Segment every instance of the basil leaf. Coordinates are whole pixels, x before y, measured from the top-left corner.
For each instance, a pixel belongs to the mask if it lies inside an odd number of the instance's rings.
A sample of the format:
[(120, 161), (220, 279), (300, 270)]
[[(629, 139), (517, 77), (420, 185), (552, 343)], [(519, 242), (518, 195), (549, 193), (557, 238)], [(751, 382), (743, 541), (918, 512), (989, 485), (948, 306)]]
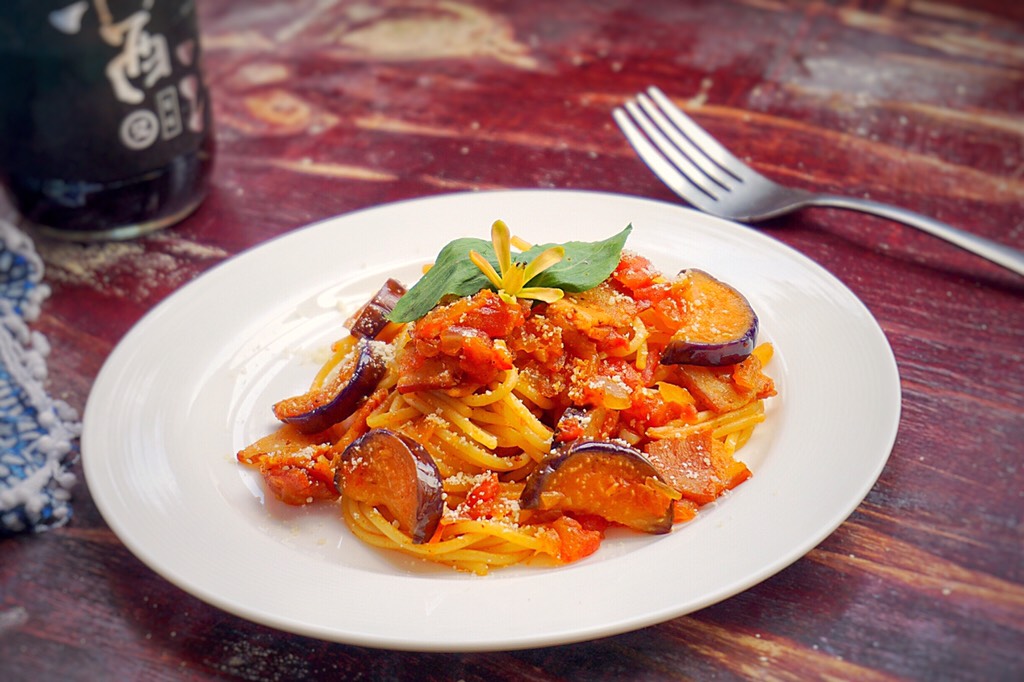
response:
[[(475, 238), (460, 238), (451, 242), (442, 249), (431, 268), (398, 302), (388, 317), (393, 322), (410, 322), (425, 316), (445, 295), (469, 296), (493, 285), (469, 258), (471, 249), (478, 252), (498, 269), (498, 262), (491, 242)], [(581, 292), (595, 287), (607, 278), (618, 264), (625, 241), (632, 229), (630, 224), (620, 233), (606, 240), (595, 242), (569, 242), (562, 245), (565, 250), (564, 259), (532, 279), (527, 286), (554, 287), (569, 292)], [(515, 262), (528, 263), (540, 253), (556, 244), (534, 245), (525, 252), (511, 254)]]
[(390, 320), (396, 322), (409, 322), (421, 318), (434, 307), (444, 296), (451, 294), (462, 296), (474, 294), (490, 285), (489, 280), (469, 258), (469, 250), (476, 250), (493, 263), (497, 263), (492, 244), (485, 240), (473, 238), (461, 238), (451, 242), (443, 248), (435, 260), (434, 264), (421, 279), (400, 298), (395, 307), (389, 315)]
[[(608, 277), (619, 264), (622, 250), (626, 240), (631, 232), (633, 226), (629, 225), (618, 234), (606, 240), (595, 242), (570, 241), (562, 245), (565, 251), (564, 259), (536, 276), (527, 285), (533, 287), (552, 287), (561, 289), (566, 292), (582, 292), (596, 287)], [(537, 245), (522, 253), (513, 256), (514, 260), (528, 262), (540, 253), (555, 244)]]

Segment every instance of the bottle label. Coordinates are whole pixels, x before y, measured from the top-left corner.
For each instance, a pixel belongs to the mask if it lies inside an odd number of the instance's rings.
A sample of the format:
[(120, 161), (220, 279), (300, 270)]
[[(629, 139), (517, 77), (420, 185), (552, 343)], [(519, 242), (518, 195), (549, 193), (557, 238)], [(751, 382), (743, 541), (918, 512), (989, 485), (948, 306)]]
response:
[(200, 53), (194, 0), (4, 0), (0, 9), (0, 62), (12, 65), (0, 75), (0, 135), (0, 169), (41, 177), (104, 182), (134, 177), (167, 164), (174, 157), (196, 151), (209, 131), (210, 111), (200, 69)]

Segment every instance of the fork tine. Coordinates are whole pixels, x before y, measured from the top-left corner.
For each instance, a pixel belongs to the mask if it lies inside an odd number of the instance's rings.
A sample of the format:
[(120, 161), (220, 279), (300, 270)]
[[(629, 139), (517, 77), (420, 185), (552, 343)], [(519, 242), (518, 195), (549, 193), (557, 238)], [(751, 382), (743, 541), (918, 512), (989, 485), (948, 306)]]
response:
[(710, 159), (721, 168), (738, 180), (742, 180), (749, 177), (756, 172), (729, 151), (688, 116), (672, 103), (666, 95), (656, 86), (648, 87), (648, 93), (674, 125), (684, 134)]
[(634, 121), (639, 125), (653, 144), (688, 180), (712, 199), (717, 198), (716, 194), (722, 189), (710, 181), (706, 174), (701, 171), (682, 150), (678, 149), (665, 135), (666, 131), (661, 128), (658, 124), (645, 114), (644, 110), (636, 102), (630, 101), (623, 105)]
[(616, 107), (612, 112), (613, 118), (638, 155), (648, 166), (668, 187), (695, 207), (707, 211), (714, 205), (715, 199), (711, 197), (676, 168), (648, 139), (623, 109)]
[(636, 97), (636, 101), (660, 132), (671, 141), (671, 146), (656, 142), (663, 152), (679, 165), (678, 155), (686, 156), (686, 163), (699, 173), (713, 181), (719, 187), (712, 190), (706, 189), (713, 197), (720, 193), (718, 188), (728, 191), (731, 184), (738, 179), (723, 169), (705, 154), (688, 138), (680, 130), (652, 100), (642, 93)]

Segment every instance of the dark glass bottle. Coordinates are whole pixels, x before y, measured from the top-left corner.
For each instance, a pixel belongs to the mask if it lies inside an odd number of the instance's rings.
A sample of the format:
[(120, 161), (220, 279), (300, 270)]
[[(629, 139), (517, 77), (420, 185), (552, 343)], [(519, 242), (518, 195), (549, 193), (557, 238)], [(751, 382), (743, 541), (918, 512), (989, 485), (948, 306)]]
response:
[(201, 70), (195, 0), (1, 0), (0, 5), (0, 182), (28, 227), (52, 236), (82, 240), (129, 238), (176, 223), (193, 211), (205, 197), (214, 155), (211, 107)]

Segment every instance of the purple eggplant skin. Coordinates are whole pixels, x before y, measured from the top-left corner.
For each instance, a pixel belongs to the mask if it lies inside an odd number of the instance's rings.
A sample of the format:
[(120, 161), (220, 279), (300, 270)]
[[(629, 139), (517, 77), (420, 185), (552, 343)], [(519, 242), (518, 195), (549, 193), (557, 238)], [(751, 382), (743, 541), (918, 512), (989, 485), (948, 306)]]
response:
[(752, 352), (755, 346), (759, 328), (759, 319), (745, 297), (729, 285), (700, 270), (692, 269), (680, 274), (693, 280), (693, 288), (702, 299), (691, 309), (694, 317), (691, 323), (697, 330), (688, 336), (685, 329), (677, 332), (662, 351), (661, 360), (663, 364), (685, 364), (715, 367), (736, 364), (746, 359)]
[(352, 335), (360, 338), (373, 339), (380, 333), (389, 322), (388, 317), (401, 297), (406, 293), (406, 288), (395, 279), (389, 278), (377, 293), (358, 311), (344, 324), (350, 331)]
[[(645, 485), (644, 481), (648, 478), (663, 481), (662, 477), (648, 458), (642, 453), (623, 442), (599, 440), (579, 440), (558, 451), (528, 477), (520, 497), (520, 505), (525, 509), (542, 509), (542, 493), (550, 491), (558, 492), (551, 487), (551, 476), (563, 467), (579, 458), (583, 459), (597, 457), (620, 458), (637, 472), (638, 485)], [(669, 499), (663, 512), (640, 515), (629, 522), (618, 521), (638, 531), (654, 534), (663, 534), (671, 531), (674, 518), (674, 500)], [(593, 510), (575, 510), (593, 513), (602, 514)]]
[[(335, 476), (335, 484), (340, 494), (377, 506), (384, 505), (399, 522), (400, 527), (410, 534), (414, 543), (421, 544), (432, 538), (442, 517), (444, 506), (442, 477), (436, 464), (427, 451), (415, 440), (405, 435), (388, 429), (379, 428), (371, 430), (354, 441), (343, 451)], [(406, 491), (411, 488), (416, 491), (414, 504), (410, 504), (411, 500), (387, 499), (396, 491)], [(410, 473), (409, 462), (416, 478), (411, 487), (408, 481), (395, 481), (394, 477)]]
[(294, 426), (301, 432), (308, 434), (321, 432), (351, 415), (365, 398), (373, 392), (387, 371), (387, 365), (383, 355), (376, 351), (373, 344), (380, 343), (361, 340), (358, 344), (358, 354), (354, 369), (347, 382), (337, 386), (332, 394), (329, 389), (320, 389), (280, 401), (273, 406), (274, 415), (281, 421)]
[(748, 329), (739, 337), (716, 343), (700, 342), (673, 338), (662, 352), (661, 363), (669, 365), (685, 364), (712, 367), (717, 367), (741, 363), (751, 354), (755, 346), (758, 332), (758, 320), (755, 314)]

